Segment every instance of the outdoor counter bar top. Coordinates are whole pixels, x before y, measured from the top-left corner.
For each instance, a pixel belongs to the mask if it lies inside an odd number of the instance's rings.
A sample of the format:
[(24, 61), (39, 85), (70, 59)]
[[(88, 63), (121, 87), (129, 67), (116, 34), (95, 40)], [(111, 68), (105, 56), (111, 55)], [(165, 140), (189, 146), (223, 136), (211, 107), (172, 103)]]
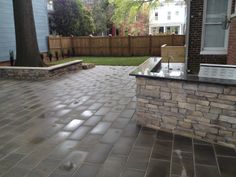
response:
[(156, 57), (152, 57), (135, 69), (130, 75), (132, 76), (136, 76), (137, 90), (136, 88), (137, 104), (136, 114), (137, 120), (137, 124), (155, 129), (159, 129), (173, 133), (200, 139), (228, 146), (235, 147), (236, 143), (236, 82), (235, 80), (200, 77), (196, 75), (191, 75), (186, 73), (185, 65), (180, 63), (170, 63), (168, 68), (168, 63), (161, 63), (161, 58)]
[(144, 77), (156, 79), (179, 80), (193, 82), (203, 83), (216, 84), (223, 85), (236, 86), (236, 80), (222, 79), (211, 78), (203, 77), (198, 77), (197, 75), (189, 74), (186, 71), (185, 64), (181, 63), (170, 63), (169, 66), (172, 70), (168, 70), (168, 64), (166, 63), (161, 63), (161, 58), (159, 57), (151, 57), (142, 64), (136, 68), (133, 72), (130, 73), (131, 76)]

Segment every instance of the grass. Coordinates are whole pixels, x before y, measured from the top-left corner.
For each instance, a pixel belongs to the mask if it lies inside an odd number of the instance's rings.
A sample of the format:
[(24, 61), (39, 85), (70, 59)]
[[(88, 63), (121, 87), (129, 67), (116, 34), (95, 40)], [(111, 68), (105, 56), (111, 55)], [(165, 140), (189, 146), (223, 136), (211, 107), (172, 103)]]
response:
[(92, 63), (96, 65), (103, 65), (120, 66), (137, 66), (139, 65), (149, 58), (150, 57), (145, 56), (139, 57), (97, 57), (84, 56), (80, 57), (68, 58), (62, 60), (50, 62), (51, 63), (46, 63), (49, 65), (55, 65), (65, 63), (70, 61), (79, 60), (83, 60), (84, 63)]

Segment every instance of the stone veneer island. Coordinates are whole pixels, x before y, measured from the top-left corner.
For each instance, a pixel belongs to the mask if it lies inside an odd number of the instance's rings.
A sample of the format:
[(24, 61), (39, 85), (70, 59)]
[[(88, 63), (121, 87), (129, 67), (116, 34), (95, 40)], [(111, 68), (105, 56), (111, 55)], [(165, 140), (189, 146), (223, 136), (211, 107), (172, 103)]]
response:
[(228, 146), (235, 147), (236, 143), (236, 80), (215, 79), (199, 77), (195, 75), (186, 74), (184, 64), (179, 63), (175, 64), (171, 63), (170, 65), (172, 69), (168, 69), (168, 64), (164, 63), (161, 63), (161, 58), (150, 58), (129, 75), (136, 76), (137, 88), (137, 106), (136, 115), (138, 124), (148, 127), (178, 134), (212, 142)]

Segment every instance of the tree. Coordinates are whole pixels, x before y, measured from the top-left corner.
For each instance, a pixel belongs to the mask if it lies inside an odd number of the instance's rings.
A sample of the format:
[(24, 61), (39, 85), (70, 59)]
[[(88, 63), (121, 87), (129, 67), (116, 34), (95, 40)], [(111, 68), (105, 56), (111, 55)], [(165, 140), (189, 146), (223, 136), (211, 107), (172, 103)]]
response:
[(98, 0), (94, 2), (92, 9), (92, 14), (95, 24), (96, 29), (95, 32), (96, 35), (100, 35), (104, 33), (106, 34), (108, 29), (108, 25), (109, 27), (111, 23), (110, 18), (111, 17), (110, 12), (110, 8), (111, 8), (109, 4), (108, 0)]
[(144, 5), (145, 5), (149, 8), (147, 9), (149, 12), (149, 9), (157, 6), (158, 4), (158, 0), (136, 0), (138, 1), (132, 0), (109, 0), (110, 3), (114, 5), (115, 8), (114, 13), (112, 17), (112, 20), (117, 27), (119, 27), (126, 26), (134, 21), (137, 14)]
[(33, 0), (13, 0), (14, 19), (15, 23), (16, 46), (16, 61), (15, 65), (18, 66), (22, 66), (37, 67), (45, 65), (41, 59), (37, 41), (35, 25), (33, 12), (32, 1)]
[(86, 36), (94, 33), (95, 29), (94, 19), (92, 18), (92, 14), (83, 6), (80, 0), (76, 0), (77, 5), (79, 9), (80, 9), (78, 18), (79, 18), (80, 23), (79, 28), (79, 32), (81, 32), (76, 35), (79, 35)]
[(60, 35), (67, 36), (73, 35), (77, 36), (86, 35), (93, 33), (95, 26), (94, 28), (94, 23), (90, 13), (84, 8), (80, 1), (81, 0), (55, 0), (54, 3), (54, 11), (50, 17), (50, 29), (56, 33)]
[(140, 12), (137, 12), (134, 22), (131, 23), (127, 25), (128, 30), (129, 34), (137, 36), (138, 35), (148, 35), (149, 33), (149, 10), (147, 5), (143, 5), (143, 7), (138, 11)]

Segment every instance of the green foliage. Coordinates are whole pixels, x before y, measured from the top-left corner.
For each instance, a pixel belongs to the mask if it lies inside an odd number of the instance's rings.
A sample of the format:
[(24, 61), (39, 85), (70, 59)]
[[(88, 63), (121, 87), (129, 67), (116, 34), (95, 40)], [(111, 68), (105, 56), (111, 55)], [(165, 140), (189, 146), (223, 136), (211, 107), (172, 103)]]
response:
[(113, 4), (115, 8), (114, 11), (114, 13), (112, 17), (112, 21), (116, 24), (116, 26), (120, 27), (121, 25), (125, 25), (130, 23), (134, 21), (136, 15), (143, 6), (146, 5), (148, 10), (151, 8), (156, 7), (158, 4), (158, 0), (136, 0), (138, 1), (132, 0), (109, 0), (109, 3)]
[(54, 0), (54, 12), (50, 15), (49, 19), (50, 25), (50, 30), (60, 35), (67, 36), (73, 35), (77, 36), (88, 35), (94, 32), (95, 28), (94, 22), (90, 13), (85, 9), (80, 1), (81, 0)]
[(97, 0), (94, 4), (92, 8), (92, 14), (95, 24), (96, 27), (95, 34), (98, 35), (104, 32), (107, 32), (107, 28), (109, 25), (110, 21), (109, 12), (109, 8), (110, 8), (108, 0)]

